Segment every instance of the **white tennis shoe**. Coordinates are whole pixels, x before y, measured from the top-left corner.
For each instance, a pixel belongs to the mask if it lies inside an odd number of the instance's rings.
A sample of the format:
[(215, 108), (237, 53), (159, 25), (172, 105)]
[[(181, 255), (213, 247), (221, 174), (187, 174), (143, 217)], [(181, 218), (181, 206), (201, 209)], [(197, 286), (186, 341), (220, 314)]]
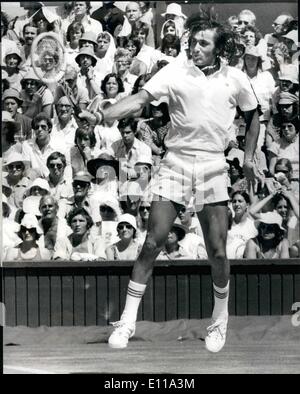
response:
[(123, 349), (127, 347), (129, 339), (134, 336), (136, 327), (136, 323), (131, 323), (124, 320), (119, 321), (111, 324), (114, 326), (114, 330), (110, 336), (108, 342), (108, 343), (111, 348), (118, 349)]
[(223, 347), (225, 345), (227, 328), (227, 321), (222, 320), (218, 320), (218, 321), (213, 322), (213, 324), (207, 328), (208, 333), (205, 339), (206, 349), (211, 352), (216, 353), (220, 351)]

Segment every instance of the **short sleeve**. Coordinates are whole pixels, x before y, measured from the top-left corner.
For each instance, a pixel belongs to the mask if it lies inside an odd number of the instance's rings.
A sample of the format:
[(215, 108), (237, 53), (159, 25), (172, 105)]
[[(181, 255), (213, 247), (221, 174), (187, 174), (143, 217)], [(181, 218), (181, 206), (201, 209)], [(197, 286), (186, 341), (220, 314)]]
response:
[(42, 106), (51, 105), (54, 103), (54, 98), (50, 90), (50, 89), (47, 88), (44, 93), (42, 97)]
[[(157, 100), (164, 96), (168, 96), (169, 94), (169, 89), (170, 83), (172, 80), (172, 76), (174, 76), (174, 72), (173, 65), (171, 64), (166, 66), (154, 75), (145, 85), (142, 89), (146, 90), (149, 93)], [(178, 75), (177, 73), (177, 77), (178, 79)]]

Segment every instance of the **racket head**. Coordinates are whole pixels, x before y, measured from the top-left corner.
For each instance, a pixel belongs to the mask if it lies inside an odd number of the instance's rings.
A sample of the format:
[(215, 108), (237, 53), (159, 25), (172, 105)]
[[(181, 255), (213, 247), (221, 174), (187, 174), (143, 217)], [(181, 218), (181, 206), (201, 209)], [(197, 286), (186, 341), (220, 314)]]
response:
[(66, 62), (65, 49), (63, 45), (62, 41), (59, 35), (53, 32), (46, 32), (41, 34), (36, 37), (32, 44), (31, 53), (31, 57), (32, 65), (34, 72), (39, 79), (45, 84), (56, 83), (63, 78), (66, 67)]

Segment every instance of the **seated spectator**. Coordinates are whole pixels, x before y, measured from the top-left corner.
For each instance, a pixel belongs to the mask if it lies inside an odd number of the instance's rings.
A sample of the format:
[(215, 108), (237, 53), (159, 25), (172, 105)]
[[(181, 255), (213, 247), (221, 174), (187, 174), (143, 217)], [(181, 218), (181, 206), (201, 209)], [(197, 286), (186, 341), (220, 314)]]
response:
[(122, 80), (124, 85), (125, 93), (130, 94), (133, 88), (135, 82), (137, 78), (137, 76), (132, 74), (130, 71), (131, 63), (132, 65), (132, 60), (131, 53), (127, 50), (123, 48), (118, 48), (115, 54), (114, 58), (115, 70), (114, 70), (117, 74)]
[(83, 207), (90, 215), (91, 213), (90, 191), (91, 187), (91, 177), (88, 173), (81, 171), (83, 172), (79, 172), (73, 176), (73, 181), (72, 183), (73, 191), (72, 195), (59, 201), (59, 208), (58, 217), (66, 218), (70, 211), (76, 208)]
[(289, 251), (291, 259), (292, 258), (299, 258), (300, 256), (300, 242), (299, 240), (293, 244), (290, 248)]
[(171, 260), (186, 259), (190, 259), (197, 258), (188, 255), (186, 250), (180, 245), (180, 241), (182, 241), (186, 235), (187, 229), (182, 225), (175, 222), (172, 227), (171, 231), (169, 233), (163, 249), (160, 253), (157, 258), (159, 260)]
[(153, 101), (150, 105), (150, 110), (151, 118), (145, 122), (141, 122), (139, 126), (139, 131), (140, 139), (151, 148), (154, 165), (159, 165), (160, 161), (163, 156), (165, 152), (164, 140), (169, 131), (170, 125), (170, 119), (169, 114), (168, 107), (167, 103), (158, 101)]
[(84, 208), (80, 207), (81, 208), (74, 208), (69, 214), (67, 220), (68, 224), (72, 231), (72, 233), (66, 237), (57, 240), (53, 257), (53, 259), (58, 259), (78, 261), (84, 260), (89, 261), (97, 260), (99, 259), (96, 253), (97, 246), (94, 244), (90, 236), (90, 230), (93, 224), (92, 218)]
[(4, 64), (5, 70), (8, 74), (7, 79), (9, 83), (10, 87), (16, 89), (19, 93), (21, 90), (21, 82), (24, 77), (25, 73), (20, 67), (23, 61), (19, 49), (15, 48), (10, 48), (6, 50), (6, 51), (4, 59)]
[(151, 175), (152, 167), (152, 161), (153, 160), (149, 161), (148, 157), (146, 157), (140, 156), (139, 160), (135, 163), (134, 168), (136, 175), (137, 176), (136, 181), (139, 185), (142, 191), (144, 198), (148, 198), (150, 200), (152, 195), (151, 188), (151, 183), (152, 173)]
[(29, 186), (26, 191), (26, 196), (38, 196), (42, 197), (50, 194), (50, 187), (48, 181), (42, 178), (36, 178)]
[(18, 49), (17, 43), (18, 39), (17, 37), (15, 42), (12, 40), (7, 36), (9, 24), (8, 15), (5, 13), (1, 11), (1, 65), (5, 64), (4, 63), (4, 59), (7, 51), (12, 49), (14, 50)]
[(70, 155), (70, 150), (74, 145), (76, 129), (78, 128), (77, 123), (73, 115), (73, 108), (69, 100), (66, 96), (63, 96), (56, 101), (55, 108), (57, 117), (54, 121), (53, 127), (51, 133), (51, 145), (55, 148), (64, 150), (69, 157)]
[[(144, 23), (142, 20), (143, 16), (141, 8), (138, 2), (128, 2), (126, 6), (125, 12), (125, 16), (123, 25), (119, 29), (115, 31), (115, 35), (122, 46), (122, 39), (131, 35), (134, 26)], [(146, 23), (149, 30), (149, 33), (147, 37), (146, 44), (154, 48), (155, 44), (154, 39), (154, 33), (152, 27)]]
[[(90, 31), (86, 32), (84, 32), (79, 40), (79, 50), (84, 47), (87, 48), (91, 48), (94, 52), (94, 54), (97, 50), (98, 49), (97, 36), (94, 32)], [(100, 34), (102, 34), (101, 32)]]
[[(90, 101), (88, 89), (84, 85), (77, 84), (78, 78), (78, 73), (74, 67), (70, 65), (67, 65), (64, 77), (64, 81), (60, 82), (64, 85), (64, 90), (58, 85), (55, 92), (55, 103), (57, 104), (59, 99), (65, 96), (65, 91), (67, 91), (69, 97), (76, 106), (78, 111), (86, 109)], [(74, 115), (78, 115), (75, 112)], [(76, 119), (78, 123), (78, 118), (76, 118)]]
[(272, 49), (271, 52), (272, 66), (269, 70), (269, 71), (272, 75), (277, 85), (279, 77), (279, 74), (282, 68), (283, 68), (291, 62), (291, 58), (288, 47), (282, 42), (278, 42), (280, 43), (275, 44)]
[(241, 32), (241, 36), (243, 43), (244, 44), (246, 48), (250, 48), (255, 47), (261, 57), (262, 63), (262, 70), (264, 71), (268, 70), (271, 66), (271, 62), (269, 57), (267, 55), (267, 45), (266, 41), (262, 38), (262, 34), (260, 32), (255, 26), (249, 25), (248, 24)]
[(232, 16), (228, 17), (227, 22), (231, 28), (231, 29), (233, 32), (237, 32), (238, 28), (238, 17), (235, 15), (230, 15)]
[(116, 50), (116, 47), (113, 36), (107, 31), (105, 31), (97, 36), (97, 48), (95, 52), (96, 56), (98, 59), (96, 66), (96, 71), (102, 72), (103, 76), (113, 72), (114, 62), (114, 58)]
[[(101, 125), (95, 126), (94, 131), (96, 136), (97, 144), (101, 151), (108, 151), (111, 149), (111, 145), (115, 142), (121, 139), (121, 135), (118, 126), (118, 121), (108, 121), (104, 120)], [(97, 103), (97, 97), (90, 105), (88, 109), (90, 112), (94, 112), (94, 108), (96, 107), (103, 111), (105, 109), (116, 103), (116, 99), (105, 99), (100, 101), (100, 97), (99, 99), (100, 103)]]
[[(122, 209), (124, 213), (127, 213), (137, 218), (138, 214), (139, 207), (144, 196), (144, 194), (138, 182), (137, 182), (133, 180), (128, 180), (130, 181), (124, 182), (120, 188), (120, 204)], [(147, 195), (146, 193), (146, 197), (150, 197)]]
[(50, 255), (49, 251), (44, 248), (42, 244), (39, 244), (39, 239), (43, 233), (42, 229), (41, 229), (37, 219), (34, 215), (26, 214), (23, 218), (20, 225), (20, 230), (18, 231), (18, 235), (20, 239), (20, 243), (16, 246), (8, 249), (7, 251), (6, 258), (7, 261), (33, 261), (50, 260), (51, 255)]
[(266, 34), (264, 38), (267, 43), (268, 49), (268, 56), (272, 55), (271, 54), (271, 51), (274, 45), (275, 44), (282, 41), (282, 36), (286, 33), (286, 29), (289, 21), (290, 21), (294, 18), (290, 15), (286, 14), (281, 14), (276, 18), (272, 24), (272, 26), (274, 31), (275, 32)]
[(236, 157), (227, 157), (227, 163), (229, 164), (229, 168), (228, 172), (230, 180), (229, 193), (231, 195), (236, 192), (238, 191), (243, 192), (247, 192), (248, 188), (248, 184), (247, 181), (244, 176), (243, 171), (240, 160)]
[(141, 141), (136, 138), (137, 126), (137, 121), (133, 118), (119, 120), (118, 127), (122, 136), (122, 139), (115, 142), (111, 145), (112, 154), (115, 158), (120, 161), (120, 175), (121, 183), (131, 178), (135, 178), (136, 174), (134, 170), (134, 165), (138, 160), (141, 155), (148, 158), (151, 162), (151, 148)]
[[(21, 48), (21, 56), (23, 60), (22, 67), (22, 69), (26, 70), (26, 73), (32, 66), (31, 51), (33, 40), (37, 37), (38, 33), (37, 28), (33, 23), (34, 22), (31, 22), (24, 25), (23, 30), (24, 43), (22, 47)], [(38, 57), (36, 55), (36, 61)]]
[[(143, 74), (145, 75), (140, 75), (136, 80), (133, 87), (131, 95), (132, 94), (133, 95), (139, 92), (143, 87), (151, 78), (151, 74)], [(134, 114), (134, 118), (138, 120), (148, 119), (151, 117), (150, 106), (151, 105), (146, 105), (139, 111)], [(139, 125), (138, 128), (139, 130)]]
[(66, 34), (66, 43), (67, 41), (66, 50), (66, 61), (67, 65), (73, 65), (74, 67), (75, 59), (75, 58), (79, 52), (79, 41), (82, 36), (84, 32), (84, 30), (83, 25), (79, 22), (74, 21), (68, 26)]
[[(178, 214), (178, 218), (180, 222), (176, 219), (178, 223), (180, 223), (185, 227), (187, 231), (185, 236), (179, 243), (181, 247), (185, 250), (187, 255), (188, 255), (194, 259), (201, 259), (203, 260), (208, 259), (203, 235), (198, 219), (194, 217), (194, 213), (192, 209), (183, 207)], [(196, 225), (195, 221), (198, 222)]]
[(123, 25), (124, 19), (124, 12), (114, 5), (115, 1), (104, 1), (101, 7), (97, 9), (92, 13), (91, 17), (101, 23), (104, 31), (110, 32), (110, 35), (114, 36), (115, 32), (118, 27)]
[(15, 121), (12, 117), (10, 113), (6, 111), (2, 111), (1, 126), (1, 135), (2, 151), (4, 162), (5, 163), (7, 156), (14, 152), (14, 153), (18, 152), (18, 153), (22, 151), (22, 147), (19, 141), (19, 137), (21, 134), (21, 127), (20, 123)]
[(24, 77), (21, 82), (22, 87), (21, 94), (21, 98), (23, 101), (22, 108), (24, 116), (25, 115), (32, 119), (37, 115), (43, 112), (50, 117), (52, 116), (52, 108), (54, 100), (53, 96), (51, 92), (43, 82), (37, 77), (32, 68), (31, 68)]
[(274, 141), (278, 142), (281, 136), (281, 128), (282, 122), (296, 121), (299, 116), (299, 99), (296, 95), (289, 92), (280, 92), (278, 99), (278, 103), (276, 107), (276, 113), (275, 111), (269, 122), (267, 127), (266, 140), (266, 145), (267, 151), (271, 146)]
[(283, 190), (285, 190), (292, 191), (295, 196), (295, 197), (299, 199), (299, 178), (294, 177), (292, 164), (290, 160), (286, 158), (283, 158), (276, 161), (274, 172), (274, 176), (276, 180), (280, 185)]
[(19, 142), (22, 142), (27, 139), (31, 138), (31, 118), (19, 112), (21, 108), (23, 102), (18, 91), (10, 88), (3, 93), (2, 98), (3, 110), (9, 112), (11, 116), (14, 121), (20, 124)]
[(17, 208), (21, 208), (25, 192), (30, 183), (30, 180), (27, 176), (27, 171), (31, 163), (22, 155), (13, 151), (6, 159), (4, 167), (4, 171), (7, 171), (7, 175), (3, 178), (7, 181), (7, 186), (11, 189), (9, 199), (8, 197), (8, 202), (12, 207)]
[(289, 242), (284, 236), (285, 231), (282, 225), (282, 218), (279, 214), (272, 212), (266, 212), (268, 213), (261, 214), (259, 219), (256, 222), (258, 234), (255, 238), (250, 239), (247, 243), (244, 255), (245, 258), (250, 259), (280, 259), (289, 258)]
[(181, 32), (179, 30), (175, 21), (170, 19), (171, 20), (167, 20), (163, 23), (161, 31), (161, 37), (160, 35), (161, 40), (165, 39), (165, 42), (170, 42), (174, 40), (174, 37), (180, 39), (181, 35), (180, 37)]
[(260, 131), (258, 140), (257, 145), (257, 150), (260, 150), (263, 145), (265, 140), (266, 126), (270, 118), (270, 105), (272, 96), (275, 90), (275, 82), (271, 74), (267, 71), (263, 72), (262, 69), (262, 58), (255, 46), (250, 48), (246, 48), (244, 55), (244, 70), (250, 79), (252, 85), (258, 101), (260, 106)]
[(281, 92), (282, 93), (289, 93), (295, 97), (299, 97), (299, 83), (298, 70), (296, 66), (290, 65), (284, 65), (279, 73), (279, 85), (272, 95), (272, 111), (275, 116), (278, 112), (277, 106), (279, 102)]
[(9, 205), (6, 195), (2, 193), (2, 228), (6, 230), (2, 232), (2, 259), (6, 261), (6, 256), (7, 250), (16, 246), (20, 243), (20, 239), (17, 234), (20, 228), (19, 224), (10, 217), (12, 209)]
[(41, 213), (41, 218), (39, 222), (44, 234), (44, 245), (46, 249), (50, 251), (52, 257), (55, 248), (56, 242), (61, 239), (65, 239), (69, 235), (71, 231), (66, 222), (64, 218), (58, 218), (58, 203), (53, 196), (46, 195), (40, 199), (40, 204), (39, 208)]
[[(24, 142), (22, 145), (22, 152), (24, 156), (30, 163), (32, 169), (33, 169), (37, 176), (45, 178), (49, 176), (49, 170), (47, 166), (47, 160), (49, 155), (57, 150), (52, 146), (50, 136), (52, 129), (52, 122), (50, 117), (42, 112), (36, 115), (32, 121), (32, 128), (34, 132), (34, 135), (32, 139)], [(65, 153), (63, 148), (60, 153)]]
[(147, 232), (150, 213), (151, 201), (146, 198), (143, 197), (140, 204), (139, 209), (139, 214), (137, 220), (138, 231), (137, 232), (138, 241), (141, 245), (144, 243), (146, 236)]
[(166, 22), (167, 21), (171, 20), (175, 22), (176, 28), (178, 31), (178, 35), (181, 39), (181, 37), (184, 31), (184, 25), (187, 17), (186, 15), (182, 13), (181, 5), (176, 3), (170, 3), (172, 4), (168, 4), (165, 13), (161, 14), (164, 18)]
[(238, 29), (237, 29), (239, 33), (247, 26), (255, 26), (256, 22), (256, 17), (254, 13), (251, 10), (245, 9), (238, 14)]
[(106, 152), (102, 152), (97, 158), (88, 161), (87, 166), (88, 172), (92, 175), (93, 179), (92, 193), (96, 192), (106, 194), (110, 194), (112, 198), (118, 199), (118, 186), (119, 166), (119, 162)]
[(75, 59), (76, 63), (79, 65), (80, 69), (78, 76), (77, 83), (80, 88), (85, 88), (88, 90), (89, 98), (92, 99), (97, 95), (100, 94), (100, 86), (103, 76), (103, 75), (95, 71), (95, 67), (97, 63), (97, 59), (94, 52), (92, 48), (88, 47), (82, 47), (79, 52)]
[(136, 233), (137, 229), (136, 218), (129, 214), (125, 214), (120, 217), (117, 228), (118, 234), (120, 240), (107, 248), (106, 251), (107, 260), (135, 260), (137, 257), (142, 246), (136, 241)]
[(101, 89), (103, 93), (103, 99), (114, 99), (118, 100), (119, 95), (120, 96), (122, 97), (121, 93), (124, 93), (124, 87), (122, 79), (116, 74), (115, 73), (111, 73), (111, 74), (106, 75), (101, 84)]
[(72, 196), (71, 177), (68, 178), (66, 169), (67, 165), (66, 158), (62, 153), (58, 152), (53, 152), (48, 156), (47, 161), (47, 167), (49, 171), (49, 175), (47, 178), (50, 188), (50, 193), (58, 202), (62, 199), (67, 199)]
[(90, 128), (77, 128), (75, 134), (75, 146), (71, 148), (70, 152), (71, 162), (72, 171), (73, 175), (81, 171), (87, 172), (87, 162), (93, 158), (97, 157), (100, 153), (100, 150), (96, 146), (96, 137), (94, 131)]
[(32, 16), (32, 20), (35, 25), (37, 28), (38, 35), (44, 33), (49, 32), (53, 32), (58, 34), (62, 36), (59, 16), (50, 11), (49, 8), (43, 6)]
[(227, 246), (227, 250), (228, 258), (234, 259), (237, 258), (242, 258), (245, 250), (246, 244), (249, 240), (257, 235), (257, 231), (254, 225), (254, 220), (250, 217), (248, 212), (250, 201), (249, 195), (245, 192), (236, 191), (231, 198), (232, 210), (234, 214), (230, 230), (228, 232)]
[(268, 150), (270, 160), (269, 167), (270, 173), (274, 174), (275, 165), (277, 160), (281, 158), (286, 158), (290, 160), (292, 164), (293, 172), (293, 176), (297, 179), (299, 179), (299, 121), (297, 118), (296, 120), (292, 121), (282, 121), (280, 131), (281, 136), (279, 140), (272, 143)]
[(74, 21), (79, 22), (82, 24), (85, 32), (90, 32), (90, 31), (94, 33), (98, 36), (103, 31), (102, 24), (97, 20), (93, 19), (90, 15), (91, 6), (91, 2), (90, 1), (80, 2), (76, 2), (76, 1), (73, 3)]
[(179, 54), (181, 50), (181, 43), (179, 38), (175, 36), (170, 36), (170, 38), (167, 38), (165, 37), (162, 39), (161, 52), (167, 56), (176, 58)]
[(99, 238), (101, 244), (104, 244), (104, 253), (106, 248), (119, 240), (117, 229), (118, 222), (121, 215), (121, 211), (118, 200), (113, 198), (108, 194), (104, 194), (100, 192), (96, 192), (91, 195), (91, 210), (94, 223), (91, 233), (94, 238)]
[(135, 67), (135, 72), (131, 71), (136, 75), (140, 75), (145, 74), (150, 72), (154, 64), (152, 57), (155, 52), (154, 48), (146, 44), (147, 38), (149, 34), (149, 25), (143, 22), (139, 22), (133, 26), (132, 31), (132, 36), (133, 40), (138, 40), (140, 45), (140, 49), (136, 55), (136, 59), (139, 63), (139, 67)]

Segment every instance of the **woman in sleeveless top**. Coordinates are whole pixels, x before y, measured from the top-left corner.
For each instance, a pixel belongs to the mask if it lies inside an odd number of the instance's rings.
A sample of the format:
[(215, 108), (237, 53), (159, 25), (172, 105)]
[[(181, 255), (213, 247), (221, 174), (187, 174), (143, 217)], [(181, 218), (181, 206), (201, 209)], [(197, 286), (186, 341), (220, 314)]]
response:
[(256, 222), (258, 234), (255, 238), (250, 239), (247, 243), (244, 255), (245, 258), (250, 259), (280, 259), (289, 258), (289, 242), (284, 236), (285, 231), (282, 225), (282, 218), (277, 212), (268, 212), (266, 213), (262, 213)]
[(21, 222), (19, 231), (17, 233), (20, 238), (20, 244), (15, 247), (8, 249), (5, 260), (10, 261), (33, 261), (50, 260), (50, 252), (46, 249), (39, 245), (38, 240), (43, 233), (41, 228), (38, 223), (36, 216), (29, 214), (25, 214)]
[(141, 246), (137, 241), (135, 237), (137, 229), (136, 220), (134, 216), (129, 214), (121, 215), (117, 228), (118, 234), (120, 240), (107, 248), (106, 251), (106, 255), (108, 260), (135, 260), (139, 253)]

